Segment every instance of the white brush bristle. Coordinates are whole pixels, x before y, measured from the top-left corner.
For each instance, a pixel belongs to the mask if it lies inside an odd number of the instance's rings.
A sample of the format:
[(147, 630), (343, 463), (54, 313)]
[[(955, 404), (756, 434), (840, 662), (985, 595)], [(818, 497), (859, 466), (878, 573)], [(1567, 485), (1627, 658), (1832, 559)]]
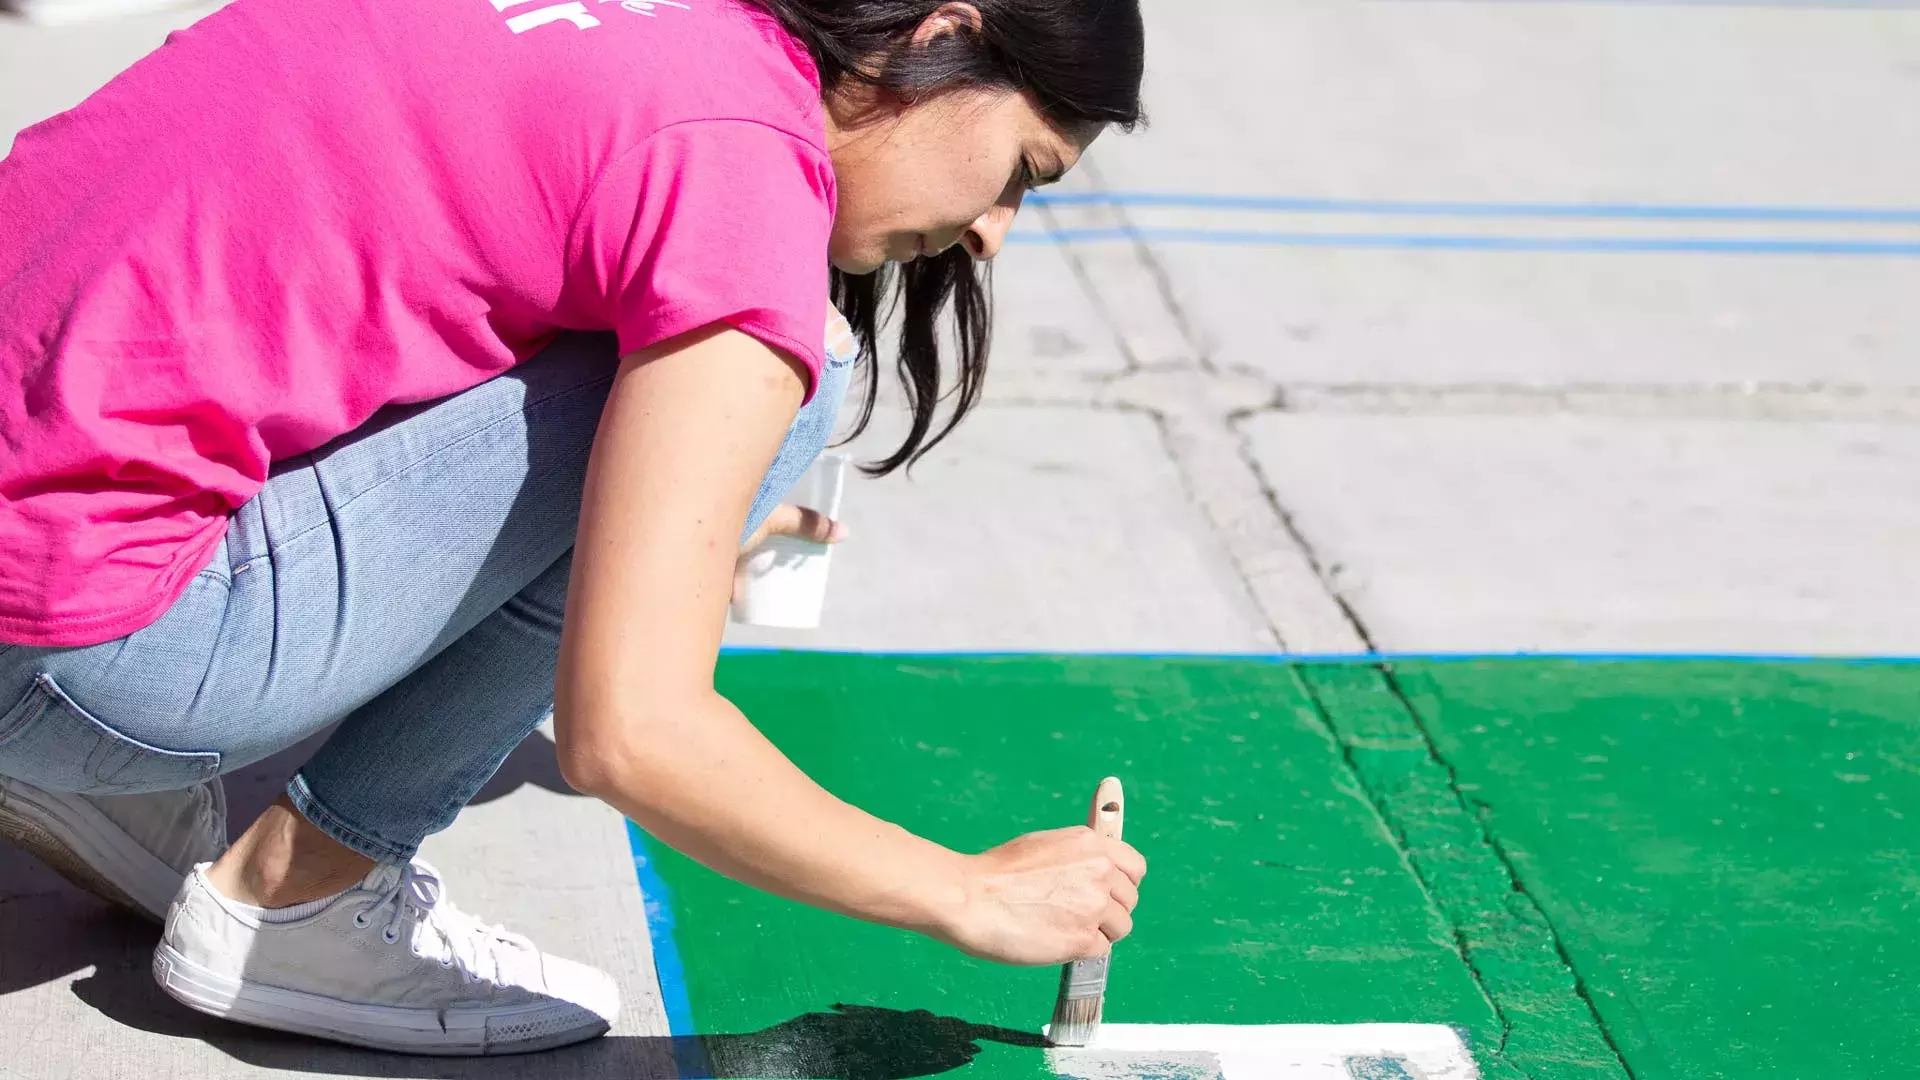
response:
[(1098, 1029), (1109, 969), (1110, 956), (1100, 956), (1070, 963), (1063, 967), (1060, 988), (1049, 1033), (1050, 1042), (1058, 1046), (1086, 1046)]
[(1090, 997), (1057, 1000), (1048, 1040), (1055, 1046), (1082, 1047), (1091, 1042), (1099, 1027), (1104, 995)]

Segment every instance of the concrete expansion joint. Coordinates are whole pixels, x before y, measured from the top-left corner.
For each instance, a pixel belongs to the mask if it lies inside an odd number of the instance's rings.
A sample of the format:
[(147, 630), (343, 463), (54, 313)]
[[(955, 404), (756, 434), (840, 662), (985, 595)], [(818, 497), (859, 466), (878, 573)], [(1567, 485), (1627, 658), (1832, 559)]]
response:
[[(1338, 749), (1346, 773), (1399, 850), (1495, 1020), (1500, 1034), (1490, 1057), (1511, 1074), (1531, 1075), (1508, 1051), (1528, 1059), (1553, 1042), (1586, 1064), (1580, 1074), (1634, 1080), (1634, 1073), (1596, 1007), (1557, 929), (1526, 889), (1508, 853), (1495, 839), (1478, 805), (1461, 787), (1457, 768), (1445, 756), (1389, 663), (1343, 672), (1301, 668), (1296, 676), (1327, 736)], [(1368, 748), (1383, 741), (1397, 745), (1384, 754)]]
[[(1137, 243), (1118, 257), (1068, 243), (1062, 253), (1093, 309), (1107, 326), (1123, 362), (1123, 370), (1094, 377), (1027, 372), (992, 395), (995, 401), (1042, 400), (1145, 414), (1153, 418), (1190, 501), (1205, 515), (1277, 649), (1299, 652), (1356, 652), (1366, 648), (1366, 635), (1351, 610), (1339, 601), (1316, 559), (1259, 470), (1237, 419), (1272, 406), (1278, 398), (1273, 381), (1257, 372), (1221, 368), (1211, 359), (1209, 345), (1181, 304), (1168, 273), (1145, 244)], [(1108, 208), (1120, 227), (1128, 227), (1123, 210)], [(1095, 188), (1104, 187), (1096, 167), (1087, 171)]]
[(1271, 380), (1250, 371), (1208, 372), (1191, 360), (1131, 364), (1124, 370), (1092, 374), (1023, 371), (988, 380), (987, 402), (998, 405), (1019, 404), (1130, 410), (1167, 417), (1185, 424), (1212, 425), (1226, 430), (1235, 420), (1267, 411), (1279, 402), (1279, 389)]
[[(1473, 826), (1479, 840), (1507, 881), (1510, 903), (1518, 907), (1509, 916), (1521, 923), (1530, 923), (1544, 934), (1552, 948), (1560, 971), (1571, 983), (1572, 993), (1615, 1064), (1627, 1080), (1636, 1080), (1635, 1073), (1580, 973), (1560, 929), (1530, 891), (1513, 858), (1490, 825), (1492, 808), (1466, 791), (1461, 784), (1458, 767), (1445, 755), (1423, 716), (1389, 665), (1381, 664), (1378, 669), (1386, 687), (1423, 746), (1430, 761), (1443, 774), (1446, 790)], [(1504, 1007), (1501, 1014), (1503, 1051), (1513, 1027)]]
[(1153, 409), (1184, 423), (1197, 423), (1227, 429), (1234, 417), (1265, 409), (1275, 401), (1275, 388), (1268, 380), (1243, 374), (1208, 374), (1193, 366), (1141, 368), (1109, 383), (1101, 390), (1106, 397), (1135, 406)]
[(1124, 372), (1092, 377), (1075, 373), (1025, 372), (991, 385), (986, 401), (994, 406), (1072, 408), (1147, 416), (1155, 425), (1190, 502), (1204, 514), (1265, 623), (1273, 646), (1303, 652), (1356, 652), (1368, 646), (1353, 614), (1335, 598), (1331, 585), (1256, 466), (1251, 448), (1236, 421), (1271, 400), (1271, 387), (1264, 380), (1244, 375), (1207, 374), (1191, 363), (1135, 366)]
[(1029, 399), (1066, 407), (1136, 408), (1188, 422), (1232, 423), (1263, 415), (1559, 417), (1582, 418), (1920, 424), (1920, 387), (1774, 383), (1642, 384), (1481, 382), (1444, 384), (1377, 382), (1338, 383), (1276, 379), (1247, 367), (1211, 367), (1192, 359), (1163, 359), (1150, 363), (1129, 362), (1122, 370), (1094, 373), (1017, 372), (990, 383), (989, 399), (1001, 405)]
[(1197, 405), (1189, 397), (1159, 415), (1163, 439), (1194, 503), (1205, 512), (1280, 649), (1298, 652), (1361, 652), (1369, 648), (1366, 632), (1353, 613), (1339, 600), (1319, 559), (1256, 464), (1249, 444), (1228, 413)]
[(1622, 419), (1694, 419), (1742, 421), (1920, 423), (1920, 387), (1753, 381), (1691, 384), (1470, 382), (1445, 384), (1285, 381), (1277, 384), (1270, 412), (1360, 415), (1447, 416), (1559, 416)]
[[(1592, 1023), (1626, 1080), (1638, 1080), (1631, 1063), (1615, 1037), (1567, 945), (1560, 927), (1532, 895), (1506, 847), (1487, 823), (1492, 807), (1461, 792), (1453, 765), (1446, 763), (1453, 789), (1482, 827), (1482, 832), (1497, 861), (1507, 871), (1513, 886), (1513, 895), (1522, 906), (1522, 917), (1537, 921), (1553, 946), (1560, 965), (1571, 982), (1573, 995), (1586, 1011)], [(1503, 1050), (1512, 1031), (1511, 1020), (1501, 1010)]]
[[(1491, 1055), (1493, 1060), (1518, 1071), (1505, 1057), (1515, 1024), (1497, 987), (1479, 962), (1478, 950), (1469, 936), (1454, 899), (1435, 889), (1434, 874), (1398, 800), (1385, 791), (1375, 770), (1364, 766), (1357, 753), (1361, 745), (1347, 725), (1341, 723), (1324, 690), (1312, 675), (1302, 672), (1295, 674), (1327, 738), (1336, 749), (1347, 780), (1357, 797), (1367, 804), (1421, 888), (1434, 915), (1446, 926), (1451, 946), (1499, 1027), (1499, 1040)], [(1409, 786), (1418, 786), (1426, 777), (1418, 772), (1399, 778), (1402, 797)], [(1403, 735), (1411, 735), (1411, 717), (1402, 713), (1394, 718)], [(1438, 811), (1445, 815), (1449, 808), (1443, 803)], [(1379, 669), (1383, 685), (1386, 681), (1385, 669)], [(1426, 739), (1417, 737), (1412, 741), (1425, 745)], [(1451, 811), (1462, 812), (1456, 801)]]

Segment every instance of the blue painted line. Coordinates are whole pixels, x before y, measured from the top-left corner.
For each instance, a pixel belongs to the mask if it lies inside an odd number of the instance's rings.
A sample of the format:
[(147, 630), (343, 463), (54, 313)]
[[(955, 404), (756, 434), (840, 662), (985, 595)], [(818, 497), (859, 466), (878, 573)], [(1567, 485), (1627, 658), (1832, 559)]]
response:
[(679, 1056), (680, 1037), (691, 1037), (696, 1033), (682, 962), (673, 934), (674, 925), (670, 893), (665, 882), (656, 869), (648, 849), (650, 838), (634, 823), (628, 822), (628, 835), (635, 868), (644, 899), (646, 917), (654, 964), (671, 1035), (676, 1037), (676, 1056)]
[(1121, 192), (1036, 193), (1027, 197), (1030, 205), (1054, 207), (1107, 206), (1311, 214), (1491, 218), (1530, 218), (1592, 220), (1733, 221), (1920, 225), (1920, 208), (1814, 206), (1604, 203), (1486, 202), (1414, 200), (1378, 200), (1323, 197), (1258, 196), (1168, 192)]
[(1648, 254), (1797, 255), (1920, 258), (1920, 242), (1779, 239), (1631, 237), (1530, 237), (1447, 234), (1274, 232), (1143, 227), (1014, 232), (1007, 237), (1008, 243), (1029, 244), (1152, 242), (1217, 246), (1263, 246), (1611, 254)]
[(1870, 666), (1893, 665), (1920, 665), (1920, 656), (1867, 656), (1832, 654), (1567, 652), (1398, 652), (1368, 653), (1178, 652), (1140, 651), (1010, 650), (796, 649), (762, 646), (725, 646), (721, 655), (747, 655), (801, 652), (889, 657), (1023, 660), (1049, 656), (1157, 660), (1216, 660), (1296, 664), (1317, 663), (1468, 662), (1518, 660), (1542, 660), (1603, 663), (1633, 662), (1825, 663)]

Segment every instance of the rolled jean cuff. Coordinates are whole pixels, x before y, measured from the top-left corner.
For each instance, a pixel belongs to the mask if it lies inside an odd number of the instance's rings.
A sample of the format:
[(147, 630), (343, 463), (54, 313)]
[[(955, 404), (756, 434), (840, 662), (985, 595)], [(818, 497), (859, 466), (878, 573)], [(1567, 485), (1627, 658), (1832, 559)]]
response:
[(311, 790), (303, 773), (296, 773), (287, 785), (286, 793), (294, 808), (313, 825), (333, 840), (376, 862), (402, 864), (410, 862), (418, 850), (418, 845), (402, 846), (367, 836), (349, 825), (327, 808)]

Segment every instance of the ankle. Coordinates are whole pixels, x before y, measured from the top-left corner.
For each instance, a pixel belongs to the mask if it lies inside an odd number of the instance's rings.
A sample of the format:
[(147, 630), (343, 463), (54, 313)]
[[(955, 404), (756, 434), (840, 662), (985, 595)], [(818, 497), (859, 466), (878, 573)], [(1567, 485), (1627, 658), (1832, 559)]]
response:
[(283, 908), (332, 896), (356, 885), (374, 868), (374, 861), (326, 836), (282, 799), (269, 807), (206, 873), (211, 885), (229, 899), (260, 908)]
[(290, 907), (340, 894), (363, 880), (374, 865), (369, 860), (364, 870), (332, 870), (317, 872), (273, 874), (251, 866), (225, 867), (218, 862), (207, 871), (208, 882), (222, 896), (245, 905), (270, 910)]

